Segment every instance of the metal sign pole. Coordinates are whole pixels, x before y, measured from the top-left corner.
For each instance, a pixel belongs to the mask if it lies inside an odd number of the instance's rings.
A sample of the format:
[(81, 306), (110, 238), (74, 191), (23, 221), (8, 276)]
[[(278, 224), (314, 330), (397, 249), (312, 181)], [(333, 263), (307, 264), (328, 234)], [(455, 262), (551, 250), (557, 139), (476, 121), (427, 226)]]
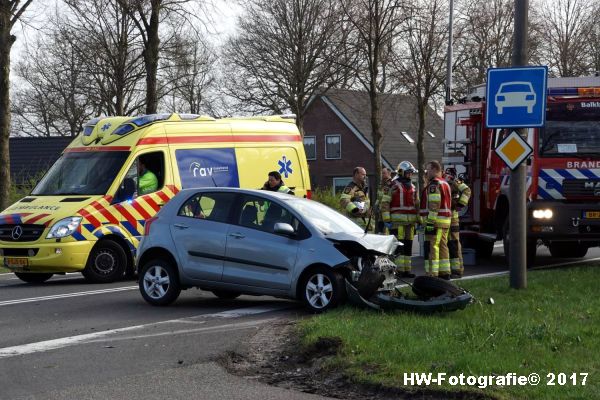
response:
[[(510, 172), (510, 199), (509, 228), (510, 241), (509, 246), (510, 288), (523, 289), (527, 287), (526, 265), (527, 237), (526, 232), (527, 226), (526, 203), (526, 163), (523, 163)], [(512, 66), (525, 66), (528, 61), (528, 0), (515, 0), (515, 14), (514, 37), (512, 60)], [(518, 129), (519, 134), (526, 140), (527, 136), (527, 129)]]

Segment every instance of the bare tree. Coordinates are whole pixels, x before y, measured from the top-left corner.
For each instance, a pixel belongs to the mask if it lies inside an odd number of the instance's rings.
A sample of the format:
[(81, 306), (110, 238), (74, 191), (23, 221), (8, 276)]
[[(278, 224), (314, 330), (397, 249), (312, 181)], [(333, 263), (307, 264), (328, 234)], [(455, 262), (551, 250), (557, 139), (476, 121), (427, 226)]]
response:
[(34, 46), (34, 50), (29, 51), (25, 54), (24, 61), (19, 62), (16, 69), (17, 74), (24, 82), (16, 90), (13, 112), (17, 118), (21, 120), (24, 133), (32, 135), (52, 136), (51, 135), (74, 136), (80, 132), (85, 121), (90, 118), (93, 112), (92, 100), (88, 92), (88, 76), (85, 72), (84, 61), (71, 45), (70, 32), (66, 31), (52, 33), (49, 37), (41, 37)]
[(109, 115), (129, 115), (137, 112), (144, 106), (144, 97), (140, 98), (140, 84), (144, 78), (144, 66), (142, 62), (142, 52), (143, 48), (140, 35), (133, 20), (120, 3), (110, 0), (65, 0), (70, 15), (55, 18), (54, 29), (63, 31), (67, 30), (73, 33), (69, 37), (70, 44), (83, 63), (85, 70), (89, 76), (89, 95), (94, 101), (97, 112)]
[(583, 0), (555, 0), (544, 7), (541, 12), (542, 32), (544, 39), (544, 55), (552, 72), (556, 75), (566, 77), (583, 75), (589, 73), (590, 67), (590, 41), (594, 26), (594, 2)]
[(194, 15), (186, 10), (185, 5), (191, 0), (116, 0), (124, 8), (133, 19), (139, 31), (143, 45), (143, 56), (146, 78), (146, 114), (151, 114), (156, 113), (159, 99), (158, 75), (160, 59), (161, 45), (161, 39), (160, 35), (162, 22), (174, 15), (178, 16), (180, 20), (189, 22), (188, 16)]
[(23, 2), (19, 0), (0, 0), (0, 107), (0, 210), (5, 209), (8, 205), (9, 193), (11, 184), (10, 173), (9, 141), (11, 120), (10, 105), (10, 55), (11, 49), (16, 40), (16, 36), (12, 35), (12, 30), (16, 22), (19, 21), (25, 11), (31, 4), (33, 0), (27, 0)]
[(467, 95), (468, 88), (485, 82), (488, 67), (502, 67), (511, 65), (511, 59), (514, 18), (514, 0), (467, 0), (458, 3), (456, 14), (456, 23), (455, 56), (453, 72), (456, 79), (456, 86), (455, 91), (460, 95)]
[(392, 51), (399, 36), (401, 28), (407, 16), (406, 6), (402, 0), (342, 0), (346, 23), (351, 27), (352, 32), (348, 39), (346, 46), (352, 54), (356, 54), (356, 62), (351, 66), (358, 82), (368, 93), (370, 101), (371, 123), (376, 171), (376, 186), (380, 185), (382, 164), (381, 146), (383, 139), (383, 133), (381, 127), (381, 94), (388, 90), (387, 73), (387, 68), (391, 60)]
[(185, 112), (196, 114), (212, 111), (211, 102), (208, 96), (216, 81), (215, 73), (217, 58), (211, 46), (206, 43), (194, 31), (186, 31), (182, 33), (177, 33), (174, 37), (172, 46), (165, 50), (164, 73), (166, 84), (163, 92), (167, 94), (161, 100), (172, 112)]
[(224, 59), (227, 64), (227, 92), (236, 99), (248, 111), (272, 111), (280, 113), (288, 109), (297, 116), (297, 125), (302, 133), (306, 105), (311, 97), (321, 90), (339, 83), (344, 79), (346, 52), (342, 44), (346, 32), (341, 22), (341, 11), (337, 0), (251, 0), (246, 5), (245, 15), (238, 20), (239, 34), (231, 39), (227, 44)]
[(424, 183), (425, 154), (424, 149), (426, 113), (434, 96), (440, 96), (445, 81), (448, 32), (447, 18), (449, 9), (448, 2), (444, 0), (420, 0), (412, 2), (414, 9), (410, 18), (405, 21), (403, 39), (393, 58), (394, 74), (401, 90), (407, 91), (417, 101), (418, 125), (418, 137), (417, 144), (419, 171), (419, 185)]

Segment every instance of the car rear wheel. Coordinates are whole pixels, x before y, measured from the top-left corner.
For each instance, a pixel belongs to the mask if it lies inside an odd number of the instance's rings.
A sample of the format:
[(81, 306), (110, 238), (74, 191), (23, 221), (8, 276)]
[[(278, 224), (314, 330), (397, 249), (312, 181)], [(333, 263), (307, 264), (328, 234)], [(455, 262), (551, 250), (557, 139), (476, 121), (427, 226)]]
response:
[(175, 266), (164, 260), (158, 259), (154, 259), (145, 264), (139, 272), (139, 288), (143, 298), (150, 304), (158, 306), (164, 306), (173, 303), (178, 297), (181, 291), (181, 288)]
[(86, 266), (82, 273), (87, 280), (97, 283), (106, 283), (113, 282), (122, 277), (125, 271), (127, 261), (127, 257), (122, 247), (114, 241), (105, 239), (97, 244), (91, 253)]
[(52, 277), (54, 275), (51, 273), (23, 273), (15, 272), (15, 275), (21, 280), (28, 283), (42, 283), (46, 281)]
[(343, 278), (338, 272), (323, 267), (319, 267), (310, 271), (303, 279), (301, 287), (301, 292), (302, 298), (305, 304), (311, 311), (319, 313), (335, 307), (342, 303), (345, 298), (345, 290)]
[(221, 299), (225, 299), (229, 300), (234, 299), (240, 296), (241, 294), (242, 293), (232, 291), (224, 290), (212, 290), (212, 293), (217, 297)]

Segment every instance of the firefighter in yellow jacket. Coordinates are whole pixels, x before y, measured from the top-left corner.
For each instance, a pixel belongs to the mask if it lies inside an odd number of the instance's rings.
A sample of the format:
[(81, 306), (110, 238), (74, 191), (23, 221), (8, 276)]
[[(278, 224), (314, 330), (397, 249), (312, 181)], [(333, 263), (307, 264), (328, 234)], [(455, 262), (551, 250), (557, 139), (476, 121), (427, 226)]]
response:
[(362, 167), (356, 167), (353, 172), (353, 180), (345, 187), (341, 196), (340, 197), (340, 205), (347, 213), (349, 217), (354, 219), (358, 223), (362, 222), (366, 224), (370, 207), (370, 203), (368, 195), (368, 189), (366, 185), (366, 170)]
[(417, 219), (417, 211), (418, 197), (416, 188), (411, 179), (412, 174), (417, 172), (416, 168), (408, 161), (403, 161), (398, 165), (397, 172), (397, 177), (393, 180), (392, 184), (387, 191), (383, 195), (381, 207), (383, 220), (390, 231), (403, 245), (402, 250), (402, 254), (396, 258), (396, 264), (401, 277), (411, 278), (415, 276), (411, 271), (412, 267), (412, 248)]
[(430, 161), (427, 166), (427, 177), (429, 181), (427, 185), (423, 191), (420, 203), (420, 216), (421, 222), (425, 227), (425, 270), (427, 275), (438, 277), (449, 280), (451, 275), (448, 247), (448, 233), (451, 222), (451, 192), (449, 184), (442, 177), (442, 169), (441, 164), (437, 161)]
[(445, 177), (449, 184), (451, 189), (452, 201), (451, 205), (452, 213), (450, 232), (448, 243), (451, 271), (452, 278), (459, 278), (463, 276), (464, 270), (462, 251), (462, 247), (460, 241), (460, 229), (459, 214), (462, 209), (467, 206), (471, 195), (471, 190), (462, 178), (457, 177), (456, 169), (449, 167), (446, 171)]

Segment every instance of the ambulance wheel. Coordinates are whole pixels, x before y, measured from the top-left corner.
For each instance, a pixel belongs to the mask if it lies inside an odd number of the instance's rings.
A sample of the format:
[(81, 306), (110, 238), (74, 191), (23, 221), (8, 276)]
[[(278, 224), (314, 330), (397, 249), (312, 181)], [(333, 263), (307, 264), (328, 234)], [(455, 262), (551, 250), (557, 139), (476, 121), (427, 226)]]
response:
[[(532, 268), (535, 263), (537, 248), (537, 239), (533, 238), (527, 238), (526, 247), (526, 260), (527, 268)], [(508, 215), (503, 226), (503, 243), (504, 253), (506, 258), (507, 264), (509, 261), (509, 245), (510, 241), (509, 228), (509, 220)]]
[(46, 281), (52, 277), (54, 275), (51, 273), (23, 273), (15, 272), (15, 275), (21, 280), (28, 283), (42, 283)]
[(106, 283), (113, 282), (121, 278), (124, 274), (127, 261), (126, 253), (120, 245), (110, 239), (106, 239), (97, 243), (91, 253), (86, 266), (82, 273), (88, 281), (96, 283)]

